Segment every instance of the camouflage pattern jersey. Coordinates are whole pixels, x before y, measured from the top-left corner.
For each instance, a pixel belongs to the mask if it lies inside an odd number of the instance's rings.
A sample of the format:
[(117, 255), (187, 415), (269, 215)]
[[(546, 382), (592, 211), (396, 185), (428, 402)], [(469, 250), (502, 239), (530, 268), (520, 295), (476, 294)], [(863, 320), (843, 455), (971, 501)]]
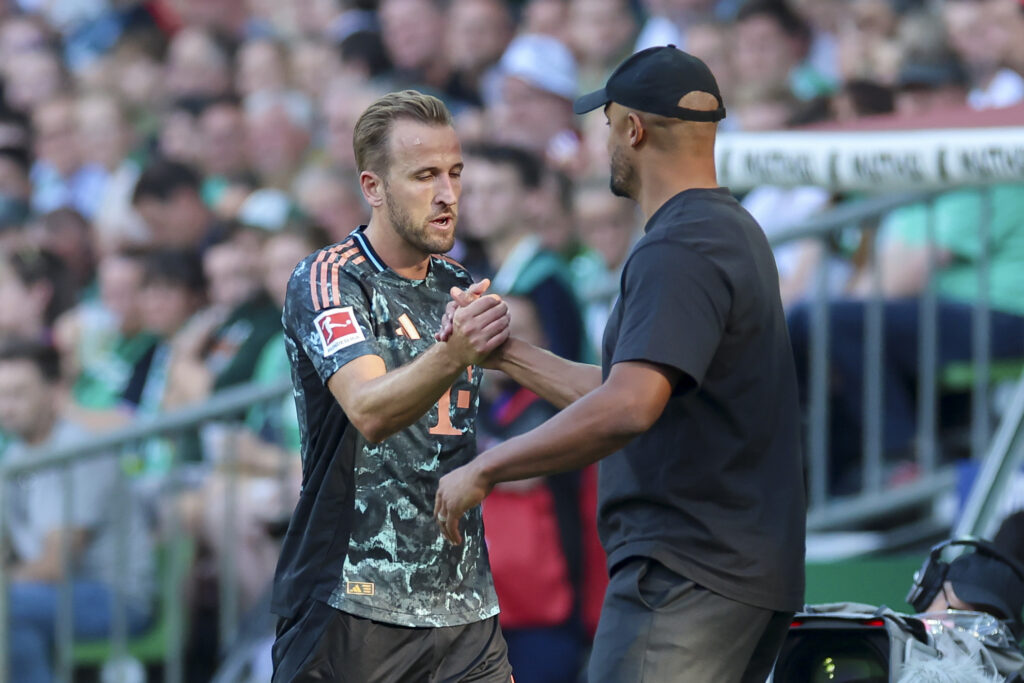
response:
[(462, 521), (464, 544), (455, 547), (444, 540), (432, 515), (438, 478), (472, 459), (476, 455), (475, 421), (481, 372), (471, 366), (421, 419), (378, 444), (368, 443), (352, 424), (326, 386), (329, 378), (345, 364), (363, 355), (380, 355), (389, 371), (401, 367), (432, 346), (452, 285), (466, 287), (471, 281), (464, 269), (444, 257), (432, 256), (425, 280), (404, 279), (382, 264), (360, 228), (342, 242), (314, 253), (297, 266), (289, 283), (283, 318), (301, 434), (303, 487), (283, 545), (275, 579), (273, 610), (281, 616), (293, 617), (306, 599), (317, 599), (349, 614), (410, 627), (454, 626), (482, 620), (499, 613), (484, 542), (480, 507), (470, 511)]

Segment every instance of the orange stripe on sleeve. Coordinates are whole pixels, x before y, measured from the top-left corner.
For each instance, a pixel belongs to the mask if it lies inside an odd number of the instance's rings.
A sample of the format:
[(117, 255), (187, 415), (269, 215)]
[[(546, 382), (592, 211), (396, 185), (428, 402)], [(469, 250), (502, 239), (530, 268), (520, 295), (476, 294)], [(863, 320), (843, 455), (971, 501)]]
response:
[(332, 275), (331, 281), (332, 289), (332, 301), (334, 306), (337, 307), (341, 305), (341, 301), (339, 287), (339, 275), (340, 265), (336, 263), (331, 266)]
[(316, 274), (318, 266), (327, 257), (327, 250), (320, 252), (315, 260), (310, 267), (310, 277), (311, 297), (314, 310), (318, 310), (321, 306), (321, 302), (318, 298), (316, 284)]

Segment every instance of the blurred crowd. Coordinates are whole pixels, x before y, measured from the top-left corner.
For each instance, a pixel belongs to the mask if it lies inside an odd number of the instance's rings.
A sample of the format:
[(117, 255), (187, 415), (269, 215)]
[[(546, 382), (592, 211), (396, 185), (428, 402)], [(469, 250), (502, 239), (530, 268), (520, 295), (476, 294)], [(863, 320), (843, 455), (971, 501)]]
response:
[[(1024, 100), (1024, 3), (1013, 0), (290, 0), (0, 0), (0, 346), (11, 348), (0, 356), (0, 451), (51, 444), (65, 422), (98, 432), (201, 401), (219, 390), (251, 381), (277, 382), (289, 375), (279, 318), (286, 282), (295, 263), (318, 246), (340, 240), (369, 217), (359, 187), (350, 137), (357, 117), (378, 95), (411, 87), (442, 97), (454, 114), (467, 161), (455, 258), (510, 298), (518, 333), (573, 359), (596, 360), (623, 261), (642, 226), (633, 203), (610, 195), (603, 115), (573, 116), (575, 95), (600, 86), (622, 58), (643, 47), (671, 43), (704, 59), (718, 78), (728, 112), (724, 131), (767, 131), (880, 114), (908, 115), (1009, 106)], [(173, 505), (200, 548), (195, 580), (201, 586), (217, 553), (225, 480), (219, 460), (227, 447), (239, 454), (242, 486), (237, 569), (243, 608), (256, 604), (273, 570), (276, 548), (272, 531), (297, 494), (298, 439), (293, 406), (254, 408), (241, 423), (206, 429), (185, 446), (153, 440), (136, 456), (129, 475), (159, 484), (175, 456), (196, 464), (200, 477)], [(502, 521), (529, 519), (565, 560), (548, 572), (506, 617), (508, 632), (554, 628), (541, 639), (567, 638), (562, 662), (575, 666), (591, 619), (582, 594), (599, 595), (581, 568), (594, 544), (586, 533), (593, 481), (586, 473), (569, 481), (522, 483), (491, 499), (488, 523), (496, 535), (520, 528)], [(777, 251), (783, 302), (793, 311), (795, 344), (807, 322), (800, 307), (817, 265), (825, 262), (837, 298), (864, 292), (859, 250), (824, 252), (818, 243), (796, 243)], [(743, 202), (770, 234), (847, 199), (816, 187), (765, 187), (746, 192)], [(493, 442), (527, 429), (551, 411), (528, 392), (494, 376), (481, 406), (481, 439)], [(891, 269), (882, 275), (886, 296), (908, 296), (925, 285), (907, 276), (908, 249), (920, 243), (920, 217), (909, 210), (891, 217), (893, 235), (880, 241)], [(1021, 191), (1007, 187), (995, 228), (1008, 234), (1007, 268), (1024, 256)], [(17, 410), (27, 381), (63, 387), (53, 416)], [(13, 567), (44, 557), (53, 527), (26, 520), (38, 539), (4, 551)], [(512, 597), (524, 555), (495, 553), (495, 581)], [(952, 193), (946, 199), (964, 226), (979, 221), (976, 198)], [(992, 297), (994, 309), (1021, 318), (1021, 297)], [(557, 510), (551, 493), (567, 486), (578, 506)], [(37, 359), (49, 347), (58, 351), (60, 371)], [(973, 296), (962, 281), (945, 292), (955, 301)], [(135, 622), (141, 630), (150, 608), (141, 597)], [(542, 544), (532, 557), (551, 555)]]

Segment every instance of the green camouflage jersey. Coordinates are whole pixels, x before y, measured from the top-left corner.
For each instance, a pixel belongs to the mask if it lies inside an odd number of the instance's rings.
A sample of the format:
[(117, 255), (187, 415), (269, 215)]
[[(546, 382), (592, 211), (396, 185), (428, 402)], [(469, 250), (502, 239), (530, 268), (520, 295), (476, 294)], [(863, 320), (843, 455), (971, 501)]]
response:
[(353, 426), (326, 385), (331, 376), (350, 361), (367, 354), (382, 357), (389, 372), (409, 363), (432, 346), (452, 286), (467, 287), (471, 281), (463, 267), (441, 256), (432, 256), (424, 280), (407, 280), (391, 270), (377, 257), (360, 227), (342, 242), (315, 252), (297, 266), (289, 282), (283, 318), (301, 437), (303, 488), (283, 546), (275, 578), (274, 612), (291, 618), (308, 598), (321, 600), (342, 611), (365, 618), (412, 627), (452, 626), (483, 620), (499, 613), (484, 542), (480, 507), (471, 510), (462, 521), (465, 543), (455, 547), (444, 540), (431, 513), (440, 476), (470, 461), (476, 455), (475, 421), (481, 372), (471, 366), (421, 419), (378, 444), (369, 443)]

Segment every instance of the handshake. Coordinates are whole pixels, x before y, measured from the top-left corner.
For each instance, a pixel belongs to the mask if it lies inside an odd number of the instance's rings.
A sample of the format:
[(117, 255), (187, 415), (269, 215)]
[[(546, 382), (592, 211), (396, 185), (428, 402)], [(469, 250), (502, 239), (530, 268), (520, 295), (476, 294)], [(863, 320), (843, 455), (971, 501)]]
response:
[(486, 360), (510, 338), (510, 315), (508, 305), (496, 294), (484, 295), (491, 284), (488, 279), (484, 279), (463, 290), (453, 286), (450, 292), (452, 300), (448, 302), (439, 330), (433, 335), (436, 341), (446, 343), (452, 354), (461, 364), (487, 366)]

